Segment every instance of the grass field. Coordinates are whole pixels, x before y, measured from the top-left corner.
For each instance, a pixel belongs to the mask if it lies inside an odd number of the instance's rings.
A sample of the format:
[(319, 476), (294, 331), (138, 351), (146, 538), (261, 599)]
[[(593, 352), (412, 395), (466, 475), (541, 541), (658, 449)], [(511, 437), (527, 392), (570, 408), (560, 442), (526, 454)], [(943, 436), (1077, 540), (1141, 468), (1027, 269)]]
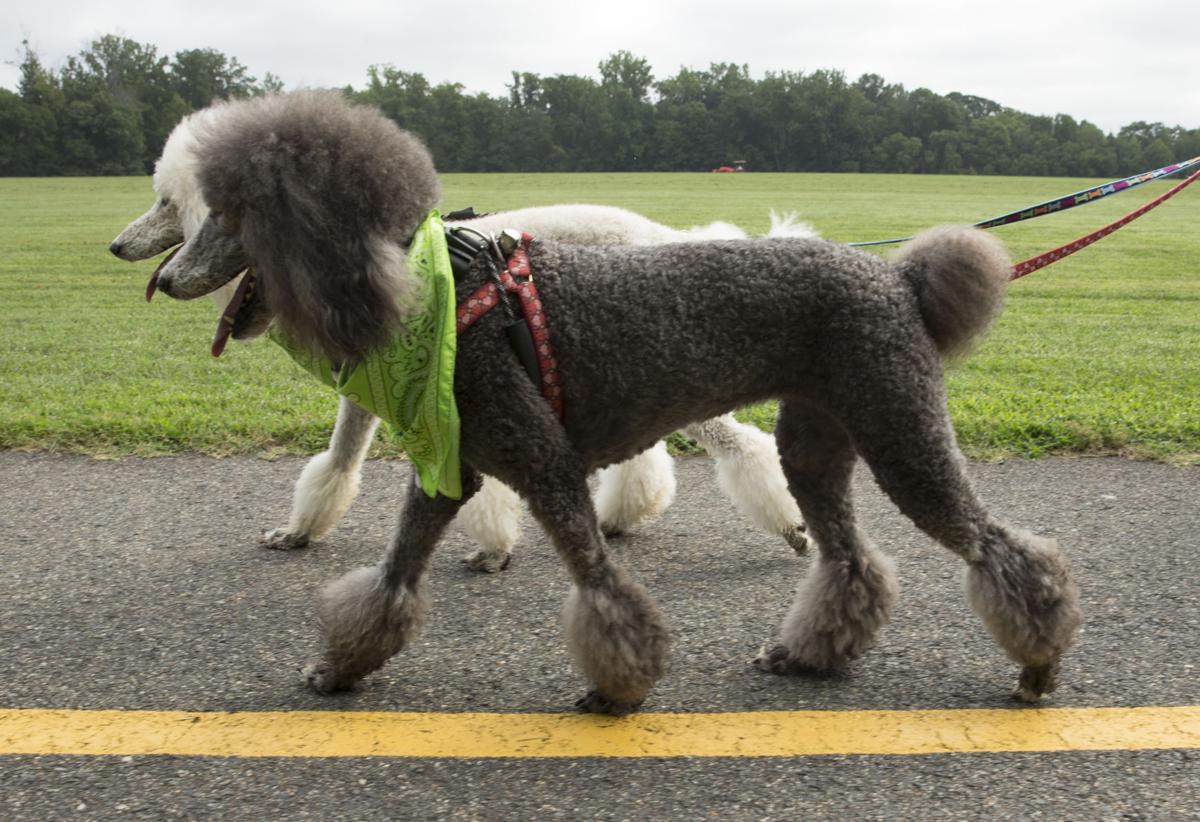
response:
[[(213, 454), (311, 453), (326, 446), (337, 402), (268, 342), (232, 346), (219, 361), (207, 354), (217, 311), (207, 300), (181, 304), (161, 297), (148, 306), (141, 295), (154, 263), (127, 264), (108, 255), (107, 243), (153, 200), (147, 178), (0, 180), (0, 448), (43, 449), (107, 456), (197, 452)], [(1194, 465), (1200, 459), (1200, 184), (1099, 244), (1013, 285), (1005, 315), (977, 351), (949, 372), (951, 409), (963, 448), (975, 457), (1116, 453)], [(797, 211), (830, 239), (849, 241), (896, 237), (941, 222), (971, 222), (1095, 184), (1077, 179), (867, 175), (749, 174), (446, 175), (446, 206), (491, 210), (563, 202), (598, 202), (628, 207), (671, 225), (686, 226), (721, 218), (763, 232), (769, 208)], [(1172, 184), (1156, 183), (1068, 212), (997, 230), (1017, 260), (1056, 246), (1117, 218)], [(769, 403), (741, 414), (770, 429), (775, 407)], [(377, 455), (396, 454), (396, 445), (383, 433), (374, 447)]]

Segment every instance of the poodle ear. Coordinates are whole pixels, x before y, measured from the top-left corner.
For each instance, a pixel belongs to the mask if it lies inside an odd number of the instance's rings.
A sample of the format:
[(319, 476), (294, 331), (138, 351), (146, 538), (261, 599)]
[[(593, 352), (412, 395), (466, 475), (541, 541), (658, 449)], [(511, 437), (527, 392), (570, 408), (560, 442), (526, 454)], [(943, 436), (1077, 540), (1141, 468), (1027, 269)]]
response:
[(197, 151), (200, 182), (207, 203), (227, 220), (229, 232), (237, 232), (250, 258), (256, 262), (264, 301), (288, 336), (311, 351), (339, 362), (361, 360), (368, 352), (390, 342), (400, 329), (414, 284), (400, 239), (410, 237), (439, 199), (440, 188), (429, 151), (375, 108), (352, 105), (340, 92), (299, 92), (234, 102), (200, 134)]
[(403, 327), (403, 320), (414, 289), (405, 249), (390, 239), (377, 235), (353, 242), (323, 244), (312, 239), (301, 240), (293, 234), (291, 243), (256, 256), (267, 263), (259, 268), (264, 298), (284, 332), (299, 344), (335, 362), (360, 362), (370, 351), (387, 345)]

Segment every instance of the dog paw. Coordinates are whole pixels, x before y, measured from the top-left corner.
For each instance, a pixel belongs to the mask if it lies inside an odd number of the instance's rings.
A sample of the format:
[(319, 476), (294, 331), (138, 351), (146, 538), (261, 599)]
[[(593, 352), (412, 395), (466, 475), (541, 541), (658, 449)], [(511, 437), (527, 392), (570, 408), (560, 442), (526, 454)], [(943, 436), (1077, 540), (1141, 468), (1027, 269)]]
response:
[(757, 669), (764, 672), (779, 675), (792, 675), (801, 674), (820, 677), (835, 675), (841, 670), (836, 667), (824, 668), (818, 665), (803, 661), (793, 656), (791, 650), (785, 645), (779, 644), (772, 647), (763, 646), (751, 663)]
[(575, 706), (582, 712), (588, 713), (603, 714), (620, 717), (634, 712), (640, 707), (641, 702), (633, 704), (623, 703), (612, 700), (605, 696), (597, 690), (592, 690), (575, 702)]
[(836, 678), (845, 675), (848, 658), (834, 659), (827, 654), (811, 656), (796, 656), (794, 651), (781, 644), (770, 647), (764, 646), (751, 662), (754, 667), (763, 672), (779, 675), (801, 675), (806, 677), (819, 679)]
[(770, 648), (764, 645), (760, 650), (758, 654), (751, 662), (754, 667), (763, 672), (781, 675), (792, 673), (796, 668), (795, 663), (790, 659), (788, 649), (781, 644)]
[(471, 570), (486, 573), (496, 573), (508, 568), (513, 555), (509, 552), (499, 554), (481, 549), (468, 556), (463, 558), (462, 562)]
[(813, 544), (811, 539), (804, 524), (800, 524), (789, 527), (782, 534), (783, 538), (799, 557), (808, 553)]
[(309, 538), (308, 534), (292, 533), (282, 529), (275, 529), (261, 534), (258, 541), (261, 546), (274, 550), (294, 550), (307, 547), (309, 543)]
[(328, 695), (343, 691), (350, 690), (357, 683), (358, 678), (340, 674), (330, 665), (323, 661), (318, 661), (307, 664), (301, 669), (301, 673), (307, 685), (315, 692), (324, 695)]
[(1049, 665), (1039, 666), (1029, 666), (1022, 669), (1019, 680), (1017, 689), (1012, 696), (1019, 701), (1027, 703), (1036, 703), (1056, 689), (1060, 665), (1057, 661)]

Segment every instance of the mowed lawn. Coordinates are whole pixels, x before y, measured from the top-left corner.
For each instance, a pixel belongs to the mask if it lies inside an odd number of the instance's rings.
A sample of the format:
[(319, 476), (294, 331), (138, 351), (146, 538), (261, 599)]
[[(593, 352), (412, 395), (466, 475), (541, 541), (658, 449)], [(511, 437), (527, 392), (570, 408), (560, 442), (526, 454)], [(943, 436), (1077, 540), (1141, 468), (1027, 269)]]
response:
[[(79, 452), (103, 456), (184, 452), (267, 455), (321, 451), (332, 428), (337, 401), (268, 343), (232, 344), (219, 361), (207, 354), (218, 311), (211, 302), (143, 301), (143, 289), (155, 263), (127, 264), (108, 255), (108, 241), (153, 201), (149, 178), (0, 179), (0, 447)], [(1200, 192), (1199, 184), (1106, 240), (1012, 285), (1006, 313), (971, 357), (949, 368), (950, 407), (960, 440), (970, 455), (987, 458), (1065, 453), (1117, 453), (1181, 463), (1200, 463)], [(680, 228), (721, 218), (758, 233), (767, 230), (769, 209), (796, 211), (830, 239), (848, 241), (898, 237), (943, 222), (971, 222), (1087, 187), (1100, 181), (1074, 179), (873, 175), (741, 174), (445, 175), (445, 207), (473, 206), (482, 211), (567, 202), (598, 202), (626, 207)], [(996, 230), (1017, 260), (1067, 242), (1122, 215), (1170, 186), (1172, 181), (1150, 184), (1078, 209)], [(773, 403), (741, 412), (768, 430), (773, 425)], [(375, 443), (376, 456), (399, 453), (385, 432)]]

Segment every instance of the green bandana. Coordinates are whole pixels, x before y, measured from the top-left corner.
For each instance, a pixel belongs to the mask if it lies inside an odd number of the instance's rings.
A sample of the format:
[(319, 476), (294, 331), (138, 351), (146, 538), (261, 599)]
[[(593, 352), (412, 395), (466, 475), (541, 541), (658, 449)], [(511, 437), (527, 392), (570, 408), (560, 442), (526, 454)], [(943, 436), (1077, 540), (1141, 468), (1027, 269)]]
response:
[(355, 366), (334, 371), (332, 364), (291, 341), (274, 325), (267, 336), (282, 347), (301, 367), (351, 401), (392, 425), (417, 472), (423, 491), (432, 498), (438, 492), (455, 500), (462, 496), (459, 455), (459, 419), (453, 392), (456, 337), (454, 282), (440, 213), (434, 209), (416, 232), (408, 257), (409, 269), (424, 282), (415, 304), (420, 305), (388, 348), (376, 352)]

